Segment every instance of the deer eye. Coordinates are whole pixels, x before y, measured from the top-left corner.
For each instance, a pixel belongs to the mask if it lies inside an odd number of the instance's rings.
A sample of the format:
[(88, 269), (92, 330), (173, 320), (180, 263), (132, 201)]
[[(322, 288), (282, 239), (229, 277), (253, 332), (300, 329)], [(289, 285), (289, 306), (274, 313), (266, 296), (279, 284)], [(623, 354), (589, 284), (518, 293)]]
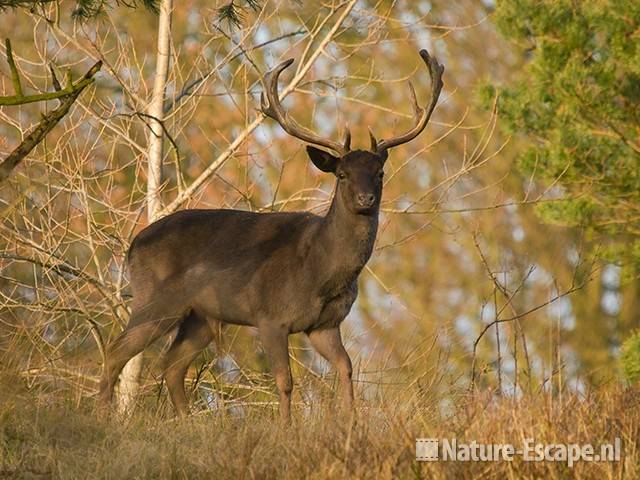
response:
[(338, 175), (337, 175), (340, 180), (342, 180), (346, 179), (346, 174), (343, 172), (339, 172)]
[(378, 173), (378, 179), (382, 180), (384, 176), (384, 171), (382, 170), (381, 169)]

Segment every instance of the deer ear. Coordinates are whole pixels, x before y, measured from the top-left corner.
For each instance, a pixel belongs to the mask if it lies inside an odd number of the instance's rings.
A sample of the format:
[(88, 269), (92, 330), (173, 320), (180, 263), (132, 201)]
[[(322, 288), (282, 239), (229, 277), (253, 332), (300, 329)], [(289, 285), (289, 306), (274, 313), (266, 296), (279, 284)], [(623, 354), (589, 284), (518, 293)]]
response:
[(306, 148), (309, 157), (315, 166), (319, 169), (324, 172), (331, 173), (335, 173), (337, 165), (340, 159), (339, 157), (336, 157), (325, 151), (309, 145)]
[(385, 149), (378, 153), (378, 154), (383, 164), (387, 161), (388, 155), (388, 149)]

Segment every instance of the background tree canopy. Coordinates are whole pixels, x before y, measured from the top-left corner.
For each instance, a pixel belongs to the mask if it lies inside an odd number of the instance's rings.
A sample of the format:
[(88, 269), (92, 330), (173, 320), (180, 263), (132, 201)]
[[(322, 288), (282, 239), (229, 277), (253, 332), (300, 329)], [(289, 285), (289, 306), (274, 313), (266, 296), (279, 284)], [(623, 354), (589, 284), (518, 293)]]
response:
[[(640, 3), (616, 0), (556, 1), (499, 0), (493, 19), (501, 33), (521, 50), (527, 59), (518, 80), (500, 89), (500, 111), (505, 131), (527, 138), (528, 143), (518, 162), (522, 173), (549, 188), (549, 196), (560, 197), (563, 201), (539, 205), (537, 209), (543, 220), (561, 225), (582, 227), (588, 231), (592, 245), (605, 248), (604, 256), (614, 261), (634, 264), (626, 271), (634, 278), (640, 269)], [(491, 98), (495, 93), (492, 87), (483, 92)]]
[[(503, 87), (487, 86), (481, 92), (486, 107), (499, 91), (499, 108), (504, 132), (523, 140), (523, 150), (518, 156), (518, 166), (523, 175), (543, 188), (547, 198), (557, 200), (534, 207), (541, 218), (550, 223), (584, 230), (586, 244), (593, 254), (620, 267), (617, 282), (636, 296), (640, 295), (640, 81), (640, 3), (616, 0), (552, 1), (503, 0), (498, 2), (493, 18), (498, 29), (525, 57), (524, 67), (515, 80)], [(640, 334), (636, 333), (623, 347), (624, 370), (629, 378), (635, 379), (638, 365)], [(638, 316), (635, 320), (617, 325), (619, 336), (606, 335), (611, 346), (618, 345), (630, 329), (638, 328)], [(598, 319), (594, 329), (601, 332), (603, 319)]]

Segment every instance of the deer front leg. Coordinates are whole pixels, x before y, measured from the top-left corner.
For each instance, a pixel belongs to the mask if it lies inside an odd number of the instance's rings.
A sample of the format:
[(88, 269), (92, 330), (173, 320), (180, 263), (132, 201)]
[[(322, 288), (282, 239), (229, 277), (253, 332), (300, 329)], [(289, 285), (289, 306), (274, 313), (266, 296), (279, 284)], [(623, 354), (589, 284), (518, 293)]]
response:
[(267, 327), (259, 329), (261, 338), (267, 358), (274, 376), (279, 395), (279, 410), (281, 418), (287, 424), (290, 420), (290, 413), (291, 393), (293, 388), (293, 384), (289, 361), (288, 344), (288, 331), (281, 328), (272, 328)]
[(307, 334), (313, 348), (332, 365), (337, 372), (339, 377), (341, 388), (343, 406), (347, 410), (351, 410), (353, 406), (353, 402), (354, 398), (352, 380), (352, 364), (341, 338), (339, 327), (334, 328), (311, 330)]

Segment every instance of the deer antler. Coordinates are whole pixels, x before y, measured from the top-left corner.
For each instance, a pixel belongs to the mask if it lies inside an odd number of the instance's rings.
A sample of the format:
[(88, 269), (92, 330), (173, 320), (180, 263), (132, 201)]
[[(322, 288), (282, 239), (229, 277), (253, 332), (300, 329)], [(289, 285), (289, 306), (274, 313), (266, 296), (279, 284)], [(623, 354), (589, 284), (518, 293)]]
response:
[(306, 142), (330, 149), (342, 156), (346, 155), (350, 150), (350, 144), (351, 136), (348, 127), (345, 127), (343, 144), (327, 139), (321, 137), (297, 123), (294, 119), (290, 117), (281, 104), (278, 92), (278, 80), (280, 73), (295, 61), (292, 59), (288, 59), (277, 66), (266, 74), (264, 78), (264, 82), (266, 90), (261, 95), (261, 111), (267, 116), (277, 121), (284, 130), (289, 134)]
[(414, 88), (409, 80), (409, 85), (414, 112), (414, 117), (415, 125), (407, 132), (399, 136), (377, 142), (370, 130), (371, 146), (371, 150), (378, 153), (381, 153), (390, 148), (409, 142), (422, 132), (426, 126), (436, 105), (443, 85), (442, 78), (444, 68), (435, 57), (430, 56), (427, 50), (423, 49), (419, 53), (426, 64), (428, 68), (432, 86), (431, 97), (429, 106), (425, 109), (418, 105)]

